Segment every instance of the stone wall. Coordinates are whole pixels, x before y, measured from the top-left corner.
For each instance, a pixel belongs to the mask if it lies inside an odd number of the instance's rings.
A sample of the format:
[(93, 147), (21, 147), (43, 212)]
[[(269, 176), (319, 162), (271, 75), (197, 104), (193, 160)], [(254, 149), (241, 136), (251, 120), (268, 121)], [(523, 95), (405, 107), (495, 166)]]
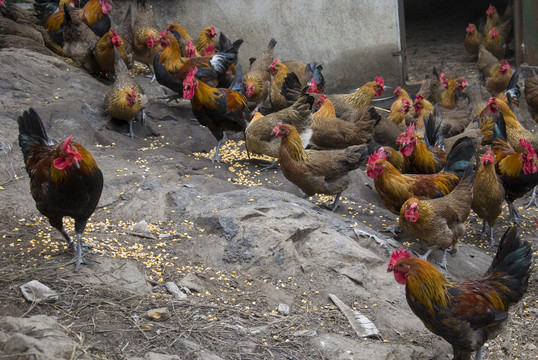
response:
[[(267, 47), (269, 40), (273, 37), (278, 41), (274, 55), (283, 60), (315, 61), (324, 65), (324, 72), (329, 92), (352, 90), (378, 75), (383, 76), (386, 84), (394, 85), (401, 84), (401, 76), (400, 38), (397, 0), (340, 0), (328, 1), (320, 0), (298, 1), (232, 0), (188, 0), (178, 1), (150, 0), (158, 23), (163, 29), (172, 21), (185, 27), (191, 36), (197, 37), (202, 28), (209, 25), (215, 26), (218, 32), (223, 31), (232, 41), (241, 38), (245, 41), (240, 50), (240, 63), (248, 68), (248, 59), (256, 56)], [(121, 19), (129, 3), (133, 3), (135, 12), (135, 1), (114, 0), (113, 20), (116, 25)]]

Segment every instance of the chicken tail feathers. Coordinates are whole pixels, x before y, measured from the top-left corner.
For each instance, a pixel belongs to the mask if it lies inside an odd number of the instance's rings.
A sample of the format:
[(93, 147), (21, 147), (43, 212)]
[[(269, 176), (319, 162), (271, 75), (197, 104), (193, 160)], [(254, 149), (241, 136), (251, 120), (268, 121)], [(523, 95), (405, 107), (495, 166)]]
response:
[[(520, 300), (526, 291), (531, 270), (532, 256), (532, 250), (529, 242), (521, 240), (517, 232), (517, 227), (511, 226), (504, 234), (500, 240), (499, 247), (490, 267), (485, 274), (495, 277), (495, 281), (501, 282), (503, 289), (496, 289), (508, 303), (514, 303)], [(505, 287), (509, 289), (503, 291)]]
[(234, 75), (233, 79), (229, 88), (230, 89), (234, 91), (238, 92), (244, 95), (245, 93), (245, 86), (243, 80), (243, 74), (241, 65), (238, 64), (236, 67), (236, 71)]
[(121, 57), (116, 47), (114, 46), (115, 59), (114, 68), (116, 73), (118, 74), (122, 73), (127, 74), (129, 71), (127, 66)]
[(277, 41), (273, 38), (272, 38), (269, 43), (268, 48), (268, 50), (270, 50), (274, 49), (277, 43)]
[(430, 149), (436, 146), (442, 147), (444, 141), (444, 137), (441, 131), (442, 125), (442, 120), (436, 122), (436, 119), (440, 119), (439, 109), (436, 104), (434, 108), (435, 118), (434, 114), (430, 114), (428, 119), (425, 124), (425, 131), (424, 140), (428, 148)]
[(518, 84), (519, 76), (521, 72), (521, 68), (519, 66), (514, 72), (508, 85), (504, 92), (507, 97), (508, 101), (509, 101), (509, 105), (511, 105), (510, 103), (517, 104), (515, 105), (519, 106), (519, 99), (521, 95), (521, 93), (520, 88)]
[(299, 98), (302, 93), (301, 88), (301, 84), (299, 79), (295, 73), (291, 72), (286, 75), (286, 76), (282, 85), (281, 91), (281, 95), (288, 101), (294, 102)]
[(21, 148), (25, 162), (26, 162), (32, 148), (37, 145), (49, 146), (54, 144), (48, 137), (40, 116), (37, 113), (33, 108), (30, 108), (26, 111), (24, 111), (23, 115), (18, 117), (17, 121), (19, 126), (19, 145)]
[(467, 137), (463, 137), (458, 139), (451, 149), (447, 156), (445, 167), (445, 171), (454, 173), (460, 176), (462, 176), (466, 168), (471, 164), (473, 158), (477, 157), (473, 139)]

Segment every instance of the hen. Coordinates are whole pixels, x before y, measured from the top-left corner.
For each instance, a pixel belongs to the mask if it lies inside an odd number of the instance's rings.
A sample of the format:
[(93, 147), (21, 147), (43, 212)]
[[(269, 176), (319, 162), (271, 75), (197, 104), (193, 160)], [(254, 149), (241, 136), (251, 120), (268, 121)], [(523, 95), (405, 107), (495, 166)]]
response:
[(128, 122), (129, 126), (129, 133), (125, 135), (129, 135), (132, 139), (134, 136), (132, 122), (140, 113), (142, 125), (144, 125), (145, 119), (145, 114), (144, 110), (147, 100), (141, 87), (130, 75), (116, 48), (115, 53), (115, 79), (112, 86), (105, 96), (104, 101), (106, 112), (114, 118), (123, 120)]
[(333, 102), (337, 117), (343, 118), (350, 109), (364, 110), (370, 108), (373, 98), (381, 96), (384, 89), (384, 83), (383, 78), (377, 76), (374, 80), (365, 84), (350, 94), (342, 94), (326, 95)]
[(133, 36), (133, 46), (134, 60), (138, 61), (146, 65), (153, 75), (150, 65), (153, 64), (153, 60), (155, 56), (161, 49), (160, 45), (157, 42), (157, 38), (159, 34), (159, 29), (155, 20), (151, 5), (145, 0), (137, 0), (137, 12), (132, 24)]
[(510, 227), (501, 238), (498, 250), (488, 270), (479, 278), (452, 282), (448, 280), (429, 262), (412, 256), (409, 250), (394, 251), (389, 262), (388, 271), (393, 271), (395, 279), (399, 284), (405, 285), (407, 303), (413, 312), (431, 332), (442, 337), (453, 346), (454, 360), (470, 360), (472, 352), (476, 352), (476, 359), (481, 360), (484, 343), (496, 337), (507, 320), (509, 307), (519, 301), (526, 291), (531, 270), (532, 250), (528, 242), (519, 240), (516, 227)]
[(313, 132), (311, 140), (313, 144), (320, 148), (331, 149), (340, 149), (347, 148), (348, 146), (365, 144), (371, 139), (374, 133), (374, 126), (381, 118), (373, 107), (367, 110), (356, 110), (353, 115), (354, 119), (347, 121), (337, 118), (333, 104), (324, 94), (316, 101), (320, 108), (313, 114), (312, 129)]
[(196, 66), (190, 71), (183, 82), (183, 95), (185, 99), (190, 99), (193, 113), (198, 121), (209, 129), (218, 142), (216, 150), (211, 160), (214, 161), (220, 161), (220, 157), (219, 152), (225, 131), (244, 132), (248, 124), (247, 117), (249, 111), (244, 93), (243, 75), (239, 64), (236, 71), (233, 83), (229, 89), (225, 88), (214, 88), (197, 79), (195, 76), (199, 71)]
[(292, 125), (280, 123), (273, 129), (274, 135), (282, 138), (279, 153), (279, 160), (283, 175), (291, 182), (297, 186), (308, 196), (316, 194), (335, 195), (335, 199), (331, 207), (332, 212), (336, 210), (340, 194), (351, 184), (351, 179), (347, 173), (358, 168), (361, 164), (366, 154), (366, 145), (351, 146), (341, 150), (313, 150), (305, 151), (298, 132)]
[(63, 37), (64, 43), (63, 48), (65, 56), (69, 57), (73, 60), (75, 64), (84, 68), (90, 72), (95, 73), (99, 72), (99, 68), (93, 53), (99, 38), (82, 20), (77, 17), (72, 17), (70, 8), (64, 7)]
[(312, 135), (312, 117), (311, 110), (313, 98), (307, 95), (303, 95), (291, 106), (276, 112), (271, 113), (265, 116), (258, 112), (256, 112), (245, 130), (246, 146), (249, 152), (262, 155), (266, 155), (275, 158), (279, 157), (280, 142), (278, 138), (273, 135), (273, 129), (281, 122), (288, 122), (297, 130), (300, 135), (303, 145), (306, 146), (310, 143), (310, 139)]
[(481, 164), (476, 174), (473, 191), (473, 199), (471, 207), (483, 221), (482, 237), (486, 232), (486, 225), (490, 225), (490, 244), (492, 247), (494, 243), (493, 234), (493, 228), (498, 217), (502, 212), (502, 205), (504, 201), (505, 195), (503, 184), (495, 169), (495, 157), (492, 152), (491, 148), (481, 157)]
[(251, 63), (250, 68), (244, 75), (244, 83), (246, 88), (245, 93), (248, 100), (255, 103), (257, 107), (261, 106), (266, 100), (269, 94), (269, 90), (271, 82), (271, 74), (269, 70), (269, 67), (272, 63), (274, 59), (274, 48), (276, 44), (276, 39), (271, 39), (266, 50), (264, 51)]
[(470, 164), (470, 160), (475, 154), (474, 144), (471, 139), (463, 138), (456, 143), (447, 157), (445, 168), (442, 172), (431, 174), (405, 175), (399, 172), (387, 159), (384, 149), (381, 148), (369, 157), (367, 165), (367, 175), (374, 179), (374, 185), (385, 207), (394, 214), (399, 215), (401, 207), (409, 198), (414, 197), (425, 199), (431, 199), (441, 197), (447, 195), (456, 187), (465, 168)]
[[(81, 145), (73, 141), (70, 135), (63, 143), (56, 145), (49, 139), (39, 115), (31, 108), (18, 118), (19, 132), (19, 144), (22, 150), (27, 171), (30, 178), (30, 189), (38, 210), (49, 219), (50, 224), (59, 231), (73, 250), (76, 272), (82, 263), (86, 263), (83, 257), (82, 236), (88, 220), (93, 213), (99, 201), (103, 185), (103, 176), (90, 152)], [(62, 221), (65, 216), (72, 217), (75, 221), (76, 243), (72, 240), (64, 229)]]
[(464, 48), (471, 54), (477, 56), (479, 47), (483, 42), (484, 37), (483, 34), (478, 31), (475, 24), (470, 23), (466, 29), (466, 35), (464, 41)]
[(442, 197), (429, 200), (421, 200), (415, 197), (408, 199), (402, 206), (400, 210), (399, 224), (404, 233), (420, 239), (426, 242), (431, 247), (421, 258), (426, 260), (431, 252), (435, 249), (443, 249), (444, 251), (442, 260), (440, 266), (446, 269), (447, 263), (446, 256), (450, 246), (452, 254), (457, 252), (459, 240), (465, 233), (465, 223), (469, 215), (473, 198), (473, 182), (475, 178), (475, 174), (474, 165), (469, 165), (465, 171), (457, 186), (448, 194)]
[[(196, 44), (196, 50), (200, 55), (205, 56), (211, 55), (215, 53), (215, 46), (213, 40), (216, 34), (216, 30), (212, 25), (201, 30), (198, 38)], [(224, 49), (219, 49), (222, 50)]]

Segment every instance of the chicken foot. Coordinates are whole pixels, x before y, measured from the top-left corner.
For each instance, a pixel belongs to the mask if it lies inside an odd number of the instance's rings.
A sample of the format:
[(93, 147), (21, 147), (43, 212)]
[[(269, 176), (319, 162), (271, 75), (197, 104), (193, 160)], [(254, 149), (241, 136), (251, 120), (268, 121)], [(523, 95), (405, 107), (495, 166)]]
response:
[(520, 218), (518, 213), (515, 207), (511, 201), (508, 201), (506, 198), (506, 201), (509, 207), (509, 213), (512, 220), (512, 221), (518, 225), (520, 225)]
[(488, 226), (490, 227), (490, 247), (493, 247), (495, 244), (494, 237), (493, 239), (494, 230), (492, 226), (489, 226), (485, 220), (484, 220), (483, 224), (483, 228), (480, 236), (481, 238), (485, 236), (485, 235), (487, 236), (486, 226)]
[(332, 212), (334, 212), (338, 207), (339, 200), (341, 193), (341, 192), (337, 194), (336, 193), (335, 198), (332, 204), (333, 205), (327, 206), (325, 205), (321, 207), (328, 209)]
[(221, 138), (218, 142), (215, 153), (211, 158), (212, 163), (213, 162), (217, 161), (218, 162), (222, 162), (219, 152), (220, 152), (220, 148), (222, 145), (223, 138), (222, 140)]
[(526, 208), (529, 208), (534, 202), (534, 206), (537, 207), (538, 207), (538, 203), (536, 194), (538, 186), (535, 186), (532, 192), (531, 198), (529, 202), (526, 206)]

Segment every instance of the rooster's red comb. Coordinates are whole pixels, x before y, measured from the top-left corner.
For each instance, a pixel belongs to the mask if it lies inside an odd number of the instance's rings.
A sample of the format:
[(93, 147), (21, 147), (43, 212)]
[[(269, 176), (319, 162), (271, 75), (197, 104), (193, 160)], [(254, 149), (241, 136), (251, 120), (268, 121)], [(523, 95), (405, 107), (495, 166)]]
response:
[(382, 77), (375, 77), (374, 81), (377, 82), (384, 90), (384, 81)]
[(402, 101), (403, 104), (409, 106), (410, 106), (410, 102), (405, 98), (403, 98)]
[(527, 139), (521, 138), (520, 141), (520, 145), (526, 150), (529, 155), (534, 156), (535, 159), (536, 157), (536, 153), (532, 146), (532, 144)]
[(401, 248), (402, 249), (396, 250), (392, 253), (392, 254), (390, 258), (388, 267), (389, 269), (393, 269), (395, 264), (401, 259), (405, 258), (409, 258), (413, 256), (410, 250)]
[(399, 85), (394, 91), (393, 93), (394, 95), (398, 95), (399, 91), (402, 89)]
[(497, 99), (495, 98), (497, 97), (491, 97), (488, 102), (488, 106), (490, 106), (495, 103)]
[(185, 81), (190, 81), (198, 72), (199, 70), (196, 66), (190, 70), (185, 79)]

